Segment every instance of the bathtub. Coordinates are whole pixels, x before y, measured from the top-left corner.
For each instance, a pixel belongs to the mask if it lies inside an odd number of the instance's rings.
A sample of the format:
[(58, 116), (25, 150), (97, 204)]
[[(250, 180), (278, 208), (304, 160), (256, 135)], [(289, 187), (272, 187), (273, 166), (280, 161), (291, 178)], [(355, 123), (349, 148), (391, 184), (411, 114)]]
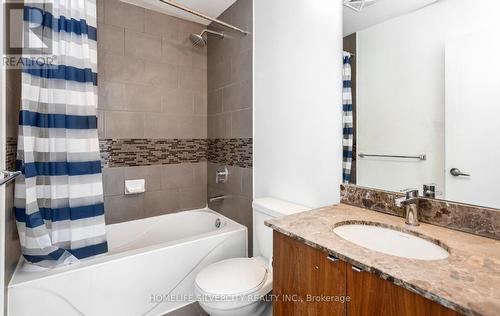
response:
[(8, 287), (8, 316), (115, 316), (138, 316), (142, 315), (153, 316), (162, 315), (196, 301), (194, 294), (194, 278), (201, 269), (210, 264), (228, 258), (247, 256), (247, 228), (209, 209), (203, 209), (160, 216), (107, 226), (109, 253), (71, 265), (48, 270), (32, 272), (21, 260)]

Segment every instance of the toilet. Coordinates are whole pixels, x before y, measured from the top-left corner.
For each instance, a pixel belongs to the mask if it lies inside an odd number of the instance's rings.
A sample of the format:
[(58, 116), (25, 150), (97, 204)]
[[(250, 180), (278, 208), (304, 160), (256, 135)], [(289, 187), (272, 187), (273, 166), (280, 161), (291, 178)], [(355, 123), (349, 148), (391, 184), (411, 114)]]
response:
[(211, 316), (250, 316), (271, 315), (271, 301), (262, 299), (272, 291), (272, 230), (263, 223), (267, 220), (309, 210), (309, 208), (273, 198), (268, 197), (257, 199), (253, 202), (253, 258), (234, 258), (221, 261), (208, 266), (198, 273), (195, 280), (195, 291), (201, 307)]

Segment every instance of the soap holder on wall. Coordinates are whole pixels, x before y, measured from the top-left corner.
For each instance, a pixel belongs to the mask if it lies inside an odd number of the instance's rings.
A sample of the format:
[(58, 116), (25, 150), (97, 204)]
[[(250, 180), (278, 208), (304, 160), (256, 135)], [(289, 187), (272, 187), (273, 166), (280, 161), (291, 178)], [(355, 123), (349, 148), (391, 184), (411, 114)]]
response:
[(136, 180), (126, 180), (125, 183), (125, 195), (127, 195), (140, 194), (145, 192), (145, 179), (140, 179)]

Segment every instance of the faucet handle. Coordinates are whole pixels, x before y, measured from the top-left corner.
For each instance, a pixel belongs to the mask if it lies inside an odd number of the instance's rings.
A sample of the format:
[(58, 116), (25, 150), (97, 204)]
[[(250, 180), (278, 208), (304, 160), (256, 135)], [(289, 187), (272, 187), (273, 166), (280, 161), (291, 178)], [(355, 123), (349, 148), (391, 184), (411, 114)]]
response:
[(399, 191), (406, 194), (406, 199), (408, 199), (415, 198), (419, 196), (419, 190), (415, 188), (408, 188), (410, 189), (406, 189)]

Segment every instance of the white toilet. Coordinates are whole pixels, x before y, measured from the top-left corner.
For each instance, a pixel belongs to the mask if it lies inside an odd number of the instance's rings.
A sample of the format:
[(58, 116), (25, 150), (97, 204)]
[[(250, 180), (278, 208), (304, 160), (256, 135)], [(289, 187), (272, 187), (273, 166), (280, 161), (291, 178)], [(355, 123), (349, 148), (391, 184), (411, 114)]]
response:
[(309, 210), (309, 208), (272, 198), (260, 198), (253, 202), (253, 258), (233, 258), (215, 263), (201, 270), (195, 279), (195, 290), (202, 308), (211, 316), (248, 316), (271, 315), (271, 302), (260, 300), (272, 290), (272, 230), (264, 225), (265, 220), (281, 217), (295, 213)]

